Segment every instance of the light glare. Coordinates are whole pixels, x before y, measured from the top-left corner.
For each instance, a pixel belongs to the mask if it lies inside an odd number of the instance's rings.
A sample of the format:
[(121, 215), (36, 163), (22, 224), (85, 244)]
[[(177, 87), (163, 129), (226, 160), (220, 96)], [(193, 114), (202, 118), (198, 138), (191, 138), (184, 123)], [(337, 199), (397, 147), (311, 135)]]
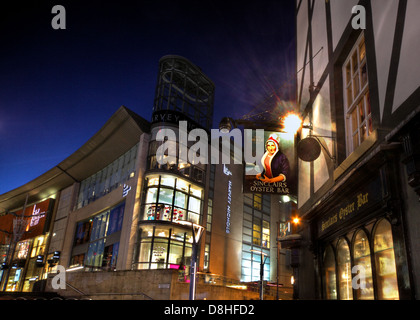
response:
[(291, 113), (287, 115), (286, 115), (284, 119), (284, 130), (289, 133), (296, 133), (300, 128), (302, 125), (302, 121), (301, 119), (298, 115)]

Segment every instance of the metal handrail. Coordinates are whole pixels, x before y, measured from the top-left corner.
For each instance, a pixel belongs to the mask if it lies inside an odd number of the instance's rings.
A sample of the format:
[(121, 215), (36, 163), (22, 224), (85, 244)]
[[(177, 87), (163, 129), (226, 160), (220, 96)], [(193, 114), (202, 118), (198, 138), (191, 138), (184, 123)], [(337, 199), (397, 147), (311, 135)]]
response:
[(142, 292), (128, 293), (116, 293), (112, 292), (108, 293), (101, 292), (103, 293), (93, 293), (87, 294), (67, 282), (66, 281), (66, 285), (68, 285), (71, 289), (84, 296), (96, 296), (115, 295), (142, 295), (147, 298), (151, 300), (155, 300), (153, 298)]

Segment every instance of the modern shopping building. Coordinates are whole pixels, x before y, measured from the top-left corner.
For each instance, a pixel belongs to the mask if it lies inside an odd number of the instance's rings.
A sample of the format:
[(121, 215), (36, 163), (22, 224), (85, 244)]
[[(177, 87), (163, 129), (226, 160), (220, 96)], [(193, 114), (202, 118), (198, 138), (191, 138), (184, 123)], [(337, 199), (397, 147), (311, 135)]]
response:
[(420, 32), (417, 16), (420, 6), (416, 0), (400, 1), (301, 1), (296, 1), (297, 15), (297, 101), (304, 118), (304, 125), (313, 125), (302, 129), (300, 139), (309, 143), (306, 147), (302, 144), (303, 151), (314, 151), (320, 143), (320, 156), (310, 161), (299, 160), (299, 180), (298, 205), (301, 218), (300, 234), (290, 246), (299, 252), (295, 265), (299, 277), (295, 291), (300, 299), (418, 299), (420, 291), (419, 204), (420, 167), (419, 154), (420, 71), (416, 53), (420, 50), (418, 39)]
[[(147, 121), (126, 107), (120, 107), (94, 136), (70, 156), (49, 171), (25, 185), (0, 196), (0, 206), (5, 209), (0, 218), (3, 259), (2, 281), (3, 291), (29, 291), (46, 289), (64, 295), (166, 299), (188, 299), (188, 282), (196, 237), (202, 232), (199, 243), (197, 265), (200, 279), (197, 291), (198, 298), (257, 298), (259, 293), (236, 289), (260, 281), (261, 251), (265, 255), (264, 279), (274, 285), (278, 283), (289, 292), (291, 271), (287, 264), (288, 250), (278, 250), (277, 235), (279, 225), (286, 223), (294, 203), (281, 203), (275, 196), (256, 194), (242, 194), (243, 166), (234, 164), (199, 164), (184, 158), (179, 150), (174, 158), (168, 151), (164, 156), (166, 161), (163, 165), (157, 150), (168, 141), (161, 141), (158, 135), (170, 129), (177, 134), (175, 149), (189, 151), (194, 142), (182, 139), (178, 121), (187, 121), (186, 134), (195, 128), (211, 131), (213, 123), (214, 84), (199, 68), (183, 57), (166, 55), (160, 60), (152, 120)], [(66, 289), (53, 289), (54, 276), (60, 274), (61, 267), (66, 271)], [(12, 224), (19, 218), (30, 226), (18, 235)], [(230, 293), (215, 290), (214, 284), (229, 287)], [(34, 219), (40, 223), (32, 227)], [(291, 296), (282, 292), (284, 299)]]

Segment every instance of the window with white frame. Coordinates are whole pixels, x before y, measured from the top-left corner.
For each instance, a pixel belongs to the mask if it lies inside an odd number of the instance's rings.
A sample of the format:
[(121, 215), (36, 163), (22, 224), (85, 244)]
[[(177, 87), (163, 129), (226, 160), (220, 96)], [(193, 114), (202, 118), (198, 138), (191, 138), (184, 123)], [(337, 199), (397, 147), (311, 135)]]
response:
[(351, 153), (369, 137), (373, 131), (369, 90), (369, 86), (367, 68), (365, 39), (363, 33), (357, 41), (346, 60), (343, 67), (344, 99), (344, 104), (346, 119), (346, 128), (347, 156)]

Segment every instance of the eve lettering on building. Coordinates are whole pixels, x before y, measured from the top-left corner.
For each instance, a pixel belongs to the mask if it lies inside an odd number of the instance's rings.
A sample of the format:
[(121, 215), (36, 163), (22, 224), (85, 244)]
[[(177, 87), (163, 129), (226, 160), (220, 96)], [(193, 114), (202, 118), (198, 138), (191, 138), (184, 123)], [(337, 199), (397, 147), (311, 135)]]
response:
[(52, 28), (56, 30), (61, 29), (66, 29), (66, 11), (63, 5), (55, 5), (52, 9), (51, 13), (56, 14), (53, 18), (51, 22)]

